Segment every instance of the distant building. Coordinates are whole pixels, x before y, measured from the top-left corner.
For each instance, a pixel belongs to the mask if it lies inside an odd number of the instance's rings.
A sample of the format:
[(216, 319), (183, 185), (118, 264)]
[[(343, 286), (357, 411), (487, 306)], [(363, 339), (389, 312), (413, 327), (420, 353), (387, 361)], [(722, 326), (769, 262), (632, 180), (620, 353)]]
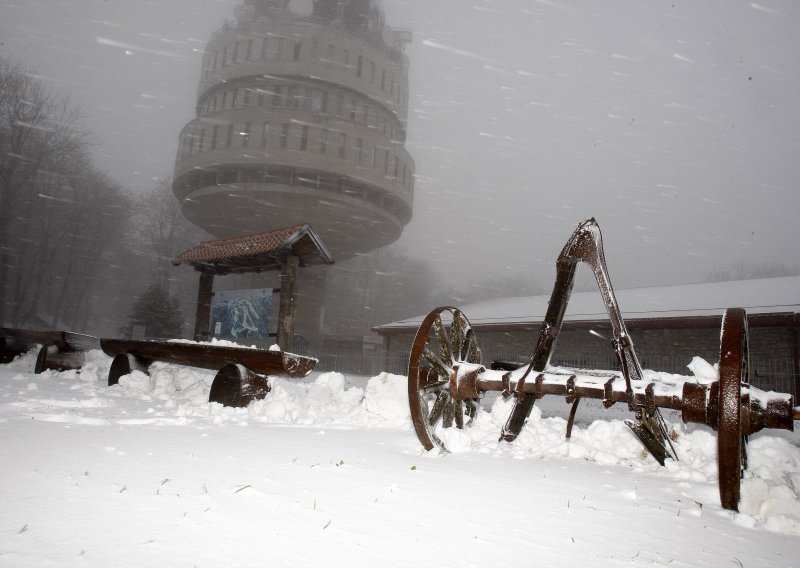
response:
[(225, 237), (303, 223), (312, 225), (338, 261), (394, 242), (411, 218), (414, 183), (414, 161), (405, 149), (408, 96), (408, 61), (402, 50), (411, 34), (386, 27), (381, 2), (365, 0), (317, 0), (310, 15), (294, 14), (286, 0), (247, 0), (235, 10), (236, 20), (216, 31), (206, 46), (196, 104), (196, 117), (182, 130), (172, 186), (187, 218), (216, 236)]
[[(196, 116), (182, 129), (173, 177), (173, 192), (180, 201), (184, 215), (193, 223), (221, 238), (310, 223), (337, 262), (395, 242), (411, 218), (414, 187), (414, 161), (405, 148), (408, 101), (408, 57), (402, 52), (412, 33), (387, 27), (379, 0), (319, 0), (304, 3), (285, 0), (246, 0), (235, 9), (235, 20), (216, 31), (206, 45), (196, 103)], [(319, 333), (325, 269), (316, 269), (315, 283), (300, 288), (306, 296), (297, 316), (301, 319), (305, 310), (306, 326), (299, 321), (299, 332), (309, 337)]]
[[(689, 375), (687, 365), (695, 355), (702, 357), (712, 364), (719, 361), (721, 317), (725, 308), (740, 307), (747, 310), (749, 327), (750, 370), (752, 383), (761, 389), (800, 394), (800, 276), (792, 277), (617, 290), (616, 297), (643, 368)], [(464, 306), (460, 308), (475, 330), (485, 365), (497, 360), (526, 362), (532, 354), (549, 301), (549, 295), (496, 299)], [(610, 345), (611, 329), (599, 291), (572, 293), (559, 338), (553, 352), (552, 364), (595, 369), (618, 369), (618, 363)], [(406, 372), (397, 364), (405, 361), (416, 331), (423, 319), (423, 315), (377, 327), (396, 372)]]

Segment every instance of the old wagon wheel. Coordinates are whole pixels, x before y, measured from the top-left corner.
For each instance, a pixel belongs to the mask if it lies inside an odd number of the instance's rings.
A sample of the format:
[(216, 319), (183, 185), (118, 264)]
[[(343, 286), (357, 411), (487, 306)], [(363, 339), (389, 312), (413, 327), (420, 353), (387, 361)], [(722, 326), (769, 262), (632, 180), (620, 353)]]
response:
[(480, 363), (480, 353), (474, 333), (468, 321), (461, 311), (452, 307), (439, 307), (430, 312), (423, 321), (416, 334), (409, 359), (408, 380), (408, 392), (411, 416), (418, 439), (427, 451), (436, 446), (443, 450), (448, 449), (436, 433), (437, 427), (448, 428), (453, 426), (460, 428), (470, 424), (477, 411), (477, 402), (472, 399), (461, 400), (453, 398), (450, 388), (450, 379), (454, 366), (460, 363)]
[(742, 387), (747, 387), (749, 383), (748, 376), (748, 338), (746, 312), (742, 309), (726, 309), (722, 325), (719, 368), (718, 427), (718, 472), (721, 503), (724, 508), (731, 510), (738, 510), (741, 478), (747, 465), (746, 450), (747, 437), (750, 432), (749, 417), (749, 394), (742, 394)]

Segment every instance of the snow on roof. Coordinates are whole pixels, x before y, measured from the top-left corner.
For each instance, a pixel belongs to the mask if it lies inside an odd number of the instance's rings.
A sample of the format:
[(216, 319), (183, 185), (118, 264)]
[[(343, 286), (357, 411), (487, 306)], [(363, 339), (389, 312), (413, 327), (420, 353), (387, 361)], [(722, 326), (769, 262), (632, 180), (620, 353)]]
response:
[(198, 269), (209, 269), (221, 274), (229, 272), (244, 272), (280, 269), (286, 255), (290, 253), (299, 256), (301, 266), (316, 264), (333, 264), (333, 259), (312, 227), (307, 224), (297, 224), (292, 226), (272, 231), (245, 235), (224, 239), (204, 241), (182, 253), (172, 260), (173, 265), (189, 264)]
[[(721, 316), (726, 308), (735, 307), (745, 308), (749, 314), (761, 314), (797, 312), (800, 305), (800, 276), (786, 277), (615, 290), (618, 304), (625, 320), (678, 318), (708, 316)], [(550, 297), (548, 293), (540, 296), (501, 298), (465, 305), (460, 308), (474, 326), (509, 325), (541, 322), (544, 318)], [(584, 321), (607, 320), (607, 313), (599, 292), (599, 291), (572, 293), (563, 321)], [(423, 315), (376, 327), (377, 332), (418, 327), (423, 319)]]

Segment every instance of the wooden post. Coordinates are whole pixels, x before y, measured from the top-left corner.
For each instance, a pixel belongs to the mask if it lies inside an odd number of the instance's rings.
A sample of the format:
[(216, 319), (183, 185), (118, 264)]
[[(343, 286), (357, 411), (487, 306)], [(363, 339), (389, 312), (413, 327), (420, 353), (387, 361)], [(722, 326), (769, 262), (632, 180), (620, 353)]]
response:
[(278, 332), (278, 345), (284, 351), (290, 351), (292, 347), (292, 341), (294, 334), (295, 312), (296, 296), (295, 298), (296, 285), (296, 281), (299, 265), (299, 257), (289, 253), (281, 269), (281, 275)]
[(209, 331), (211, 308), (213, 293), (213, 285), (214, 275), (212, 271), (202, 270), (200, 275), (197, 306), (196, 311), (194, 341), (208, 341), (210, 335)]
[(790, 327), (790, 334), (791, 348), (793, 363), (792, 367), (794, 378), (794, 395), (796, 401), (800, 396), (800, 314), (794, 314), (791, 320)]

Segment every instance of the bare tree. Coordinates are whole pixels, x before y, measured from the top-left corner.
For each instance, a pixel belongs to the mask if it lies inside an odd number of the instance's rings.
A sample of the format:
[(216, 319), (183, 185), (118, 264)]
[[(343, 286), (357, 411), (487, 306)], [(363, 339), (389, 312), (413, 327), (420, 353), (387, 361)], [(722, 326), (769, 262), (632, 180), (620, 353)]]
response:
[(721, 267), (713, 270), (706, 275), (706, 282), (721, 282), (725, 281), (769, 278), (787, 276), (792, 276), (800, 274), (800, 267), (794, 266), (794, 267), (774, 262), (751, 262), (739, 261), (726, 267)]
[(373, 326), (415, 315), (430, 308), (432, 295), (436, 281), (433, 271), (429, 265), (423, 261), (411, 258), (390, 248), (384, 248), (333, 266), (329, 282), (326, 306), (326, 333), (340, 336), (362, 336), (368, 334)]
[(55, 325), (62, 322), (83, 327), (93, 290), (102, 289), (101, 275), (107, 261), (106, 252), (121, 236), (125, 223), (128, 200), (122, 189), (107, 176), (94, 168), (88, 154), (88, 136), (81, 126), (79, 112), (71, 106), (68, 99), (48, 91), (20, 65), (10, 60), (0, 59), (0, 322), (26, 325), (37, 317)]
[(172, 193), (170, 179), (164, 179), (158, 181), (155, 187), (140, 196), (136, 202), (135, 222), (139, 239), (145, 246), (145, 252), (152, 260), (151, 265), (154, 273), (153, 278), (162, 289), (169, 291), (170, 259), (180, 252), (177, 248), (182, 240), (178, 237), (186, 233), (188, 223), (181, 214), (179, 202)]

